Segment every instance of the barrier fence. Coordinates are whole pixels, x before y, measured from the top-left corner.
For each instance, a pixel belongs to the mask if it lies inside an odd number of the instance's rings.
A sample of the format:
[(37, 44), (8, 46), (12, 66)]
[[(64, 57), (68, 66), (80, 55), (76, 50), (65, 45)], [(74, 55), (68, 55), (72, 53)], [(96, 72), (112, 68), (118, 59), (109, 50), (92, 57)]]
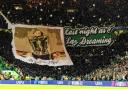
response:
[(0, 84), (43, 84), (48, 85), (46, 84), (51, 85), (73, 85), (88, 86), (118, 86), (127, 87), (128, 85), (128, 81), (75, 81), (61, 80), (2, 80), (1, 79)]

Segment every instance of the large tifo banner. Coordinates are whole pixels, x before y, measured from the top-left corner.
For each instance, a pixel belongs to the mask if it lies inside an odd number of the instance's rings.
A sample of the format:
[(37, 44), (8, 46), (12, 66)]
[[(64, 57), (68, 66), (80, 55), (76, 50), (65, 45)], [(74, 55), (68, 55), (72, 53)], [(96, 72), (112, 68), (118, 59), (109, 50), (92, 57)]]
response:
[(88, 27), (84, 26), (86, 27), (79, 27), (75, 28), (77, 27), (73, 28), (69, 27), (64, 27), (65, 38), (65, 42), (66, 46), (73, 47), (80, 47), (95, 46), (106, 46), (111, 45), (114, 41), (114, 35), (112, 31), (113, 31), (113, 27), (100, 27), (94, 26)]
[(20, 60), (25, 62), (30, 63), (41, 65), (57, 66), (68, 65), (73, 65), (73, 64), (65, 47), (64, 40), (63, 28), (59, 27), (52, 27), (42, 26), (38, 26), (22, 25), (18, 24), (14, 26), (12, 30), (13, 32), (13, 39), (12, 43), (13, 49), (13, 53), (16, 59), (20, 59)]

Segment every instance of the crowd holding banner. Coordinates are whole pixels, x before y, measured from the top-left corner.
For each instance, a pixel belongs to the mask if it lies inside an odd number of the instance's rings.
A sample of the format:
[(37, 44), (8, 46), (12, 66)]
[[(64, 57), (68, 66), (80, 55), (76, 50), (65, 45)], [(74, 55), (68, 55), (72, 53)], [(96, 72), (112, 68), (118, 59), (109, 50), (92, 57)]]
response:
[(80, 28), (74, 27), (76, 28), (68, 27), (63, 27), (65, 28), (59, 27), (41, 26), (36, 26), (26, 25), (16, 24), (18, 25), (14, 25), (12, 29), (13, 36), (12, 43), (12, 50), (15, 57), (15, 58), (20, 59), (20, 60), (25, 62), (30, 63), (41, 65), (57, 66), (68, 65), (73, 65), (72, 61), (66, 49), (66, 47), (78, 47), (97, 46), (107, 46), (112, 45), (115, 39), (116, 35), (120, 34), (119, 33), (123, 32), (123, 30), (119, 31), (118, 30), (116, 31), (112, 28), (114, 27), (96, 27), (98, 26), (87, 27), (87, 26)]
[[(37, 26), (25, 25), (17, 24), (16, 26), (15, 24), (12, 30), (13, 34), (13, 38), (12, 42), (13, 50), (14, 55), (16, 58), (28, 63), (33, 63), (41, 65), (58, 66), (67, 65), (71, 65), (73, 64), (65, 47), (75, 47), (98, 46), (106, 46), (111, 45), (114, 41), (115, 34), (113, 32), (113, 27), (98, 27), (96, 26), (79, 28), (63, 27), (65, 28), (59, 27), (55, 27), (41, 26)], [(65, 43), (64, 41), (65, 38)]]
[[(48, 63), (52, 62), (52, 64), (48, 64), (46, 65), (52, 66), (59, 66), (53, 63), (55, 62), (55, 63), (59, 62), (57, 61), (58, 57), (60, 58), (66, 57), (64, 56), (60, 56), (59, 52), (60, 52), (64, 53), (62, 51), (58, 51), (58, 49), (56, 46), (57, 49), (51, 49), (48, 43), (50, 43), (50, 41), (49, 37), (53, 39), (59, 38), (62, 36), (63, 36), (63, 39), (61, 40), (64, 40), (64, 37), (70, 37), (72, 33), (70, 33), (70, 35), (65, 34), (65, 31), (61, 30), (60, 31), (63, 31), (63, 33), (64, 34), (59, 37), (56, 37), (60, 35), (55, 35), (55, 34), (59, 33), (59, 30), (57, 31), (56, 30), (60, 28), (54, 27), (56, 28), (51, 27), (39, 26), (35, 26), (31, 27), (24, 25), (16, 25), (16, 27), (11, 30), (6, 29), (1, 30), (1, 34), (3, 30), (3, 33), (14, 33), (12, 34), (13, 38), (12, 41), (12, 45), (13, 49), (12, 48), (13, 54), (17, 53), (16, 54), (16, 55), (17, 56), (13, 55), (16, 59), (14, 60), (18, 60), (18, 59), (26, 63), (26, 64), (30, 64), (31, 63), (41, 65), (39, 61), (38, 63), (38, 59), (40, 59), (46, 61), (51, 61)], [(97, 78), (96, 80), (95, 76), (92, 78), (88, 77), (88, 79), (80, 77), (75, 79), (76, 80), (75, 82), (72, 76), (72, 79), (68, 76), (61, 80), (62, 81), (57, 81), (53, 79), (52, 80), (54, 81), (43, 81), (41, 80), (37, 81), (35, 76), (34, 78), (35, 81), (7, 81), (9, 80), (13, 80), (17, 79), (18, 80), (22, 79), (21, 77), (19, 78), (18, 76), (23, 73), (21, 73), (16, 71), (3, 70), (2, 74), (7, 80), (5, 81), (0, 81), (1, 84), (6, 84), (10, 82), (12, 84), (33, 84), (63, 84), (78, 85), (103, 86), (110, 86), (106, 84), (113, 84), (113, 86), (127, 86), (127, 82), (122, 82), (128, 80), (127, 79), (127, 70), (126, 72), (127, 65), (127, 56), (122, 56), (122, 58), (119, 58), (123, 61), (122, 66), (124, 69), (121, 69), (121, 71), (125, 71), (123, 76), (116, 80), (121, 80), (121, 82), (117, 82), (115, 81), (113, 82), (104, 82), (100, 81), (98, 82), (94, 81), (99, 79)], [(92, 39), (93, 37), (100, 38), (96, 36), (99, 36), (105, 38), (105, 39), (110, 37), (112, 38), (112, 42), (109, 44), (105, 44), (105, 48), (108, 45), (108, 46), (115, 42), (116, 36), (120, 36), (120, 34), (124, 34), (128, 32), (125, 30), (117, 30), (107, 31), (107, 29), (105, 33), (96, 33), (95, 31), (91, 31), (81, 36), (83, 36), (87, 37), (93, 34)], [(108, 75), (113, 74), (109, 72), (107, 73), (107, 71), (111, 71), (112, 70), (116, 71), (116, 65), (112, 65), (111, 68), (106, 70), (106, 77), (102, 76), (103, 73), (101, 73), (102, 80), (107, 80), (106, 78), (110, 78), (111, 81), (115, 80), (114, 79), (114, 77), (112, 78), (111, 79)], [(27, 74), (24, 79), (26, 80), (30, 80), (33, 79), (31, 76), (27, 76)], [(30, 56), (34, 57), (34, 61), (36, 62), (33, 62), (28, 58), (25, 57)], [(79, 46), (70, 46), (66, 43), (63, 45), (69, 47), (68, 46), (72, 48), (76, 48)], [(104, 48), (104, 45), (100, 44), (90, 44), (93, 46), (103, 46)], [(97, 74), (99, 69), (95, 70), (97, 71), (93, 71), (91, 77), (95, 73), (96, 76)], [(49, 57), (46, 56), (49, 53), (52, 54), (55, 54)], [(39, 45), (42, 45), (41, 40), (45, 45), (42, 46), (45, 48), (43, 48)], [(84, 45), (86, 46), (81, 46), (84, 48), (89, 46), (90, 48), (90, 45)], [(62, 45), (61, 42), (61, 41), (58, 41), (59, 45)], [(54, 43), (51, 42), (51, 44), (54, 44), (57, 42), (55, 40)], [(62, 65), (65, 67), (64, 65), (68, 65), (65, 62), (62, 62), (66, 64)], [(17, 78), (12, 77), (14, 74), (14, 77), (16, 74)], [(74, 60), (69, 59), (69, 63), (70, 62)], [(45, 78), (43, 77), (45, 79), (50, 79), (50, 77)], [(5, 72), (9, 72), (7, 75), (7, 77)], [(95, 80), (93, 81), (87, 81), (85, 80)], [(66, 80), (71, 80), (73, 81), (64, 81)], [(54, 30), (52, 32), (50, 29)], [(58, 70), (61, 70), (61, 68), (59, 69), (58, 67)], [(105, 72), (105, 71), (103, 68), (102, 70)], [(10, 77), (10, 75), (11, 71), (12, 73)], [(16, 48), (19, 50), (13, 50), (16, 49)], [(52, 60), (50, 59), (48, 58), (52, 58)], [(3, 74), (4, 72), (5, 74), (4, 76)], [(48, 31), (49, 30), (49, 33), (46, 31)], [(29, 47), (28, 48), (28, 49), (25, 48)], [(75, 55), (76, 57), (78, 56), (76, 55)], [(27, 50), (29, 49), (30, 51)], [(47, 34), (51, 34), (49, 35)], [(2, 43), (1, 45), (3, 45)], [(60, 48), (59, 50), (61, 50)], [(57, 50), (57, 52), (55, 51)], [(78, 58), (77, 60), (79, 60)], [(95, 60), (94, 58), (93, 60)], [(47, 64), (43, 64), (45, 65)], [(126, 68), (124, 68), (125, 66)], [(63, 77), (62, 75), (61, 77)], [(106, 37), (103, 37), (104, 36)], [(8, 37), (7, 38), (8, 40)], [(66, 39), (65, 40), (66, 42)], [(30, 52), (32, 53), (29, 53)]]

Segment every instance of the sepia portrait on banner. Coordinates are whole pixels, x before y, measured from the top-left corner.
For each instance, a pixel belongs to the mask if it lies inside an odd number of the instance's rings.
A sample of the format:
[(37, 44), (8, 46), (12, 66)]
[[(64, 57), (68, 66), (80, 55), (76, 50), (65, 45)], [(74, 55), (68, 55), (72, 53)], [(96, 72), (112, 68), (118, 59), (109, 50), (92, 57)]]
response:
[(15, 25), (15, 27), (13, 29), (13, 39), (12, 44), (13, 48), (12, 50), (15, 57), (15, 58), (25, 62), (30, 63), (41, 65), (58, 66), (69, 65), (73, 65), (73, 64), (67, 51), (65, 47), (64, 40), (63, 28), (61, 27), (55, 27), (39, 26), (35, 26), (25, 25), (17, 24), (19, 25)]

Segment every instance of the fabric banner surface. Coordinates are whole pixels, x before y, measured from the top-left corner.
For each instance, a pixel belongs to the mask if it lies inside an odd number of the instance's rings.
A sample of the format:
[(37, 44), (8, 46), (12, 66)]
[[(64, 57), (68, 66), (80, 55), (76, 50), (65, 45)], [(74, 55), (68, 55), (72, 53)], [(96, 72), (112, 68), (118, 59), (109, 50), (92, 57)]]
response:
[(74, 27), (76, 28), (68, 27), (64, 27), (65, 41), (66, 46), (71, 47), (81, 47), (96, 46), (107, 46), (113, 44), (115, 36), (115, 34), (113, 32), (113, 28), (111, 27), (103, 27), (93, 26), (89, 27), (85, 26), (86, 27)]
[(12, 30), (13, 33), (12, 48), (13, 46), (12, 50), (14, 55), (16, 59), (20, 59), (20, 60), (25, 62), (30, 63), (41, 65), (55, 66), (72, 65), (74, 65), (73, 64), (69, 55), (65, 47), (64, 38), (63, 28), (61, 27), (54, 27), (42, 26), (24, 25), (18, 24), (14, 26)]

